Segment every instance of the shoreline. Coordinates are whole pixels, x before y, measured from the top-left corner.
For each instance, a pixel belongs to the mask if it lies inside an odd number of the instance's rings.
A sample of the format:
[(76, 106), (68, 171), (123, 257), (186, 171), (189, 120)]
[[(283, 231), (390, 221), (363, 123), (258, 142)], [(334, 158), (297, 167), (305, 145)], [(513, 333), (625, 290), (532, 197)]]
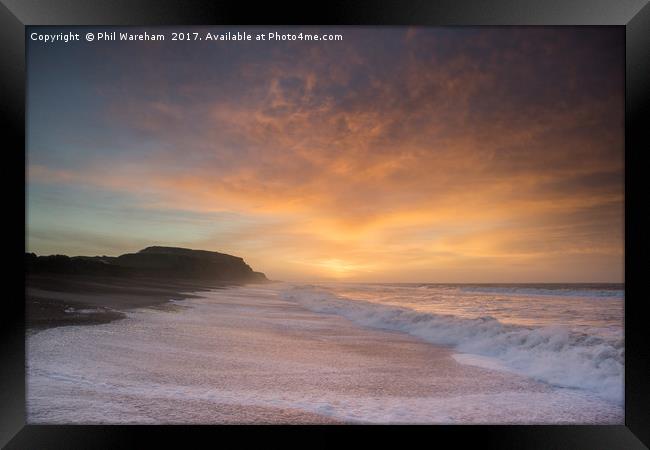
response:
[(25, 298), (26, 330), (35, 331), (63, 326), (82, 325), (94, 325), (108, 323), (126, 318), (124, 311), (145, 307), (162, 308), (172, 300), (182, 300), (199, 297), (198, 293), (242, 285), (238, 283), (210, 283), (199, 280), (183, 279), (166, 280), (157, 278), (48, 274), (27, 274), (26, 279)]
[(28, 423), (74, 423), (83, 424), (116, 423), (200, 424), (213, 423), (299, 423), (560, 424), (621, 424), (622, 409), (577, 391), (556, 388), (523, 376), (458, 363), (453, 357), (453, 349), (428, 343), (401, 332), (362, 327), (340, 316), (313, 312), (277, 296), (277, 290), (249, 286), (197, 295), (173, 311), (152, 308), (134, 312), (125, 320), (94, 327), (56, 327), (29, 337)]

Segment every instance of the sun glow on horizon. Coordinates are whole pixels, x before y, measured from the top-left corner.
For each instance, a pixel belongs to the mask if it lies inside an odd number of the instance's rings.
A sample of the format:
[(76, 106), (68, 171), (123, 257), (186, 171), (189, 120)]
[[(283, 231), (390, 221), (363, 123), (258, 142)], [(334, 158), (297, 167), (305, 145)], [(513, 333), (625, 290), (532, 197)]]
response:
[(335, 278), (347, 278), (360, 274), (358, 273), (372, 274), (371, 265), (354, 263), (335, 258), (331, 258), (309, 264), (323, 270), (325, 270), (327, 274)]
[(344, 43), (230, 43), (226, 45), (158, 46), (107, 42), (101, 51), (90, 45), (47, 48), (29, 42), (27, 248), (40, 254), (94, 255), (127, 253), (150, 245), (172, 245), (241, 255), (252, 267), (273, 279), (310, 280), (469, 282), (623, 281), (623, 34), (615, 29), (431, 29), (425, 28), (363, 29), (343, 27)]

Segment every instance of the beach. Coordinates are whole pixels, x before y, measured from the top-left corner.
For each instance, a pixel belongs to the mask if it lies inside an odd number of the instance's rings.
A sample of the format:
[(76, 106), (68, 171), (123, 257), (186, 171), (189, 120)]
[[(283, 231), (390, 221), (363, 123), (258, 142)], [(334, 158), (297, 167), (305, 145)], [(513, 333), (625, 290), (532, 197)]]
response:
[(27, 423), (225, 424), (324, 423), (426, 423), (435, 424), (562, 423), (621, 424), (623, 419), (622, 405), (581, 390), (563, 388), (460, 355), (449, 346), (433, 344), (404, 332), (361, 325), (341, 315), (313, 311), (286, 295), (287, 286), (274, 284), (203, 291), (183, 300), (171, 300), (166, 308), (147, 306), (134, 309), (123, 308), (124, 319), (90, 326), (61, 326), (31, 332), (27, 341)]
[(170, 299), (192, 298), (197, 295), (193, 293), (226, 286), (222, 283), (209, 283), (192, 280), (163, 280), (159, 278), (129, 278), (104, 276), (46, 274), (40, 275), (28, 274), (26, 280), (26, 323), (29, 330), (42, 329), (61, 326), (98, 324), (112, 322), (126, 317), (123, 311), (143, 307), (155, 307), (166, 308)]
[(625, 425), (626, 387), (629, 400), (640, 365), (626, 355), (625, 324), (626, 281), (625, 217), (625, 34), (617, 27), (520, 27), (278, 26), (273, 28), (204, 26), (194, 27), (85, 29), (86, 41), (76, 42), (79, 29), (38, 29), (25, 42), (25, 226), (26, 420), (30, 424), (516, 424)]

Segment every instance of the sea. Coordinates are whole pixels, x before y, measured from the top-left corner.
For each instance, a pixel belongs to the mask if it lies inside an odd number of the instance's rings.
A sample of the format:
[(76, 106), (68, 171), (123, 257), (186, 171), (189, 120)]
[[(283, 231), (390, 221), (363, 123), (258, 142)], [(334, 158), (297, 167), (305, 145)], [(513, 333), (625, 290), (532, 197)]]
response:
[[(620, 284), (443, 284), (421, 283), (281, 283), (217, 289), (190, 299), (170, 299), (169, 308), (145, 308), (127, 311), (127, 318), (102, 325), (57, 327), (30, 334), (27, 339), (27, 422), (33, 423), (252, 423), (266, 416), (269, 422), (292, 422), (300, 411), (345, 422), (384, 423), (622, 423), (624, 402), (624, 286)], [(472, 392), (456, 392), (453, 379), (440, 377), (427, 386), (427, 368), (442, 362), (421, 349), (424, 345), (443, 349), (455, 365), (478, 371)], [(509, 376), (514, 380), (512, 389), (502, 387)], [(359, 351), (360, 342), (373, 351)], [(386, 367), (404, 360), (404, 367)], [(267, 413), (253, 414), (269, 407)]]
[(360, 325), (404, 332), (431, 343), (449, 346), (457, 352), (455, 356), (459, 361), (517, 372), (552, 385), (587, 390), (610, 400), (622, 403), (624, 395), (624, 284), (455, 284), (395, 283), (367, 284), (331, 283), (292, 287), (281, 294), (284, 298), (291, 299), (314, 311), (341, 315)]

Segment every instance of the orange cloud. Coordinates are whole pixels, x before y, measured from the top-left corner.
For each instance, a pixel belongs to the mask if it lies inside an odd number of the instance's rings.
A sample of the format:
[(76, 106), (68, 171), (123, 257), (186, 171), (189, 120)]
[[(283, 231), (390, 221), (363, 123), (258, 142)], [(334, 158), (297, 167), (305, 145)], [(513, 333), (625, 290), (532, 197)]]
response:
[[(438, 281), (487, 281), (516, 266), (516, 279), (558, 279), (565, 275), (557, 268), (580, 262), (586, 269), (574, 269), (575, 279), (618, 277), (622, 272), (622, 124), (621, 91), (564, 99), (547, 84), (530, 58), (530, 46), (497, 51), (483, 61), (462, 52), (444, 57), (433, 54), (423, 59), (420, 47), (406, 47), (401, 65), (385, 73), (354, 45), (338, 54), (315, 47), (296, 58), (283, 58), (258, 64), (246, 60), (237, 69), (243, 87), (233, 96), (195, 80), (176, 87), (182, 101), (165, 94), (163, 82), (153, 100), (131, 97), (109, 105), (107, 119), (136, 134), (153, 149), (144, 154), (124, 152), (112, 159), (109, 171), (104, 161), (89, 161), (80, 169), (51, 167), (35, 164), (28, 168), (28, 182), (95, 187), (137, 195), (142, 208), (184, 210), (201, 213), (233, 212), (250, 219), (237, 230), (219, 231), (212, 236), (193, 240), (197, 245), (240, 254), (248, 249), (251, 263), (278, 278), (384, 279)], [(537, 93), (527, 102), (517, 97), (526, 82), (528, 76), (538, 84), (521, 92), (545, 88), (554, 102)], [(561, 40), (537, 46), (541, 55), (562, 52)], [(423, 30), (413, 28), (404, 34), (404, 42), (414, 46), (422, 37)], [(480, 49), (490, 40), (481, 34), (471, 42)], [(579, 89), (574, 80), (567, 89)]]

